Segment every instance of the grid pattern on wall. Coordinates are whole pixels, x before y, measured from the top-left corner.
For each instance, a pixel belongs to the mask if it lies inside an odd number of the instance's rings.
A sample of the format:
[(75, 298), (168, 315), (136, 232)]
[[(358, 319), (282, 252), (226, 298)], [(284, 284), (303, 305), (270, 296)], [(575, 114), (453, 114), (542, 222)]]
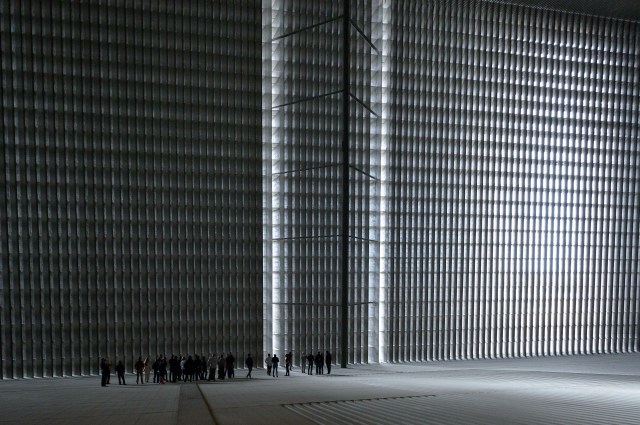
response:
[[(271, 46), (270, 57), (265, 73), (267, 94), (273, 112), (267, 118), (270, 131), (265, 141), (270, 147), (270, 192), (271, 246), (269, 262), (273, 265), (264, 285), (273, 309), (264, 318), (273, 325), (265, 328), (265, 351), (270, 347), (278, 353), (293, 351), (296, 362), (303, 352), (332, 351), (339, 362), (341, 309), (342, 205), (344, 114), (348, 113), (350, 170), (348, 176), (350, 193), (349, 236), (349, 362), (369, 362), (368, 342), (370, 333), (377, 335), (377, 314), (370, 298), (370, 282), (376, 282), (377, 261), (371, 261), (370, 256), (377, 256), (377, 182), (379, 171), (379, 113), (375, 112), (379, 99), (379, 55), (372, 46), (381, 30), (372, 24), (379, 13), (378, 2), (351, 2), (353, 18), (350, 23), (349, 72), (349, 94), (344, 91), (344, 14), (342, 2), (269, 1), (266, 8), (265, 41)], [(345, 95), (349, 96), (347, 113), (343, 101)], [(368, 23), (361, 27), (356, 22)]]
[(192, 1), (183, 3), (165, 0), (147, 2), (93, 1), (7, 1), (0, 2), (0, 77), (2, 153), (0, 227), (0, 316), (1, 378), (98, 373), (98, 355), (124, 360), (130, 369), (139, 355), (203, 354), (216, 351), (242, 353), (262, 351), (262, 252), (260, 36), (260, 1)]
[[(406, 361), (615, 352), (638, 350), (640, 215), (640, 120), (640, 29), (637, 23), (480, 1), (351, 1), (348, 44), (343, 36), (344, 2), (279, 0), (152, 2), (7, 0), (0, 3), (0, 278), (0, 378), (96, 374), (100, 355), (124, 360), (130, 368), (139, 355), (220, 352), (276, 353), (329, 350), (340, 363), (343, 180), (349, 181), (348, 250), (348, 362)], [(347, 132), (349, 174), (343, 179), (342, 140)], [(349, 78), (345, 104), (344, 69)]]
[(477, 2), (400, 1), (392, 4), (390, 67), (392, 97), (390, 129), (387, 271), (388, 360), (407, 361), (620, 352), (638, 350), (640, 210), (640, 143), (640, 28), (638, 23), (501, 4)]

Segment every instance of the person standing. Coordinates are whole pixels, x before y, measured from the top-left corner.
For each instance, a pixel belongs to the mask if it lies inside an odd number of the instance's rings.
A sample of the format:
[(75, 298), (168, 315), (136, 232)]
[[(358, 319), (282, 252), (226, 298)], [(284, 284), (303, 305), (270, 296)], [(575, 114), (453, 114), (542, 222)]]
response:
[(121, 360), (119, 361), (115, 368), (118, 377), (119, 385), (126, 385), (125, 378), (125, 367)]
[(265, 362), (267, 368), (267, 372), (269, 376), (271, 375), (273, 363), (272, 362), (272, 356), (268, 352)]
[(279, 359), (275, 353), (274, 354), (272, 360), (272, 376), (274, 377), (278, 377), (278, 371)]
[(152, 364), (149, 358), (149, 356), (147, 356), (144, 362), (145, 379), (146, 383), (149, 383), (149, 381), (152, 369)]
[(320, 373), (320, 365), (319, 361), (320, 356), (320, 352), (319, 352), (315, 355), (314, 360), (316, 375), (319, 375)]
[(234, 371), (235, 359), (231, 352), (230, 351), (226, 359), (225, 365), (228, 379), (235, 377)]
[(225, 376), (225, 361), (224, 356), (225, 355), (221, 354), (218, 360), (218, 376), (220, 380), (224, 380)]
[(167, 363), (165, 358), (163, 354), (161, 354), (159, 359), (158, 362), (158, 371), (159, 383), (161, 384), (165, 384), (166, 380), (167, 372)]
[(159, 382), (158, 377), (159, 358), (156, 358), (152, 365), (153, 373), (153, 383), (155, 383)]
[(180, 363), (178, 359), (175, 355), (172, 355), (170, 360), (169, 361), (169, 371), (170, 369), (169, 381), (174, 383), (177, 382), (178, 376), (179, 375)]
[(208, 358), (207, 365), (209, 369), (209, 372), (207, 380), (209, 381), (213, 380), (215, 383), (216, 363), (216, 355), (215, 353), (211, 353), (210, 357)]
[(194, 364), (193, 362), (194, 374), (194, 378), (197, 382), (201, 378), (203, 366), (202, 364), (202, 360), (199, 355), (195, 355)]
[(307, 356), (308, 365), (308, 369), (307, 373), (310, 375), (314, 374), (313, 373), (313, 368), (314, 357), (311, 351)]
[(180, 365), (180, 370), (179, 377), (180, 375), (180, 380), (185, 380), (186, 378), (186, 362), (187, 360), (185, 356), (181, 356)]
[(110, 374), (112, 363), (109, 357), (106, 357), (106, 361), (108, 368), (108, 372), (106, 384), (110, 384)]
[(169, 358), (168, 363), (168, 382), (173, 382), (174, 376), (175, 376), (174, 361), (174, 357), (173, 355)]
[(108, 377), (110, 373), (110, 369), (107, 363), (107, 362), (106, 358), (101, 358), (100, 364), (101, 374), (101, 386), (106, 387), (107, 385)]
[(302, 352), (300, 360), (301, 373), (305, 373), (306, 369), (307, 361), (307, 357), (305, 352)]
[(187, 360), (185, 361), (184, 368), (184, 375), (183, 379), (186, 383), (188, 379), (190, 383), (193, 379), (193, 371), (194, 367), (193, 360), (192, 356), (189, 355)]
[(248, 373), (246, 377), (246, 378), (250, 378), (253, 376), (251, 376), (253, 365), (253, 360), (250, 353), (249, 353), (246, 359), (245, 363), (248, 369)]
[(136, 376), (136, 384), (144, 384), (144, 380), (143, 375), (145, 365), (140, 356), (138, 360), (135, 364)]
[(200, 379), (202, 380), (206, 380), (207, 378), (208, 373), (209, 369), (208, 366), (207, 359), (204, 354), (201, 357), (202, 366), (202, 370)]
[(327, 374), (331, 374), (332, 357), (331, 353), (327, 350), (325, 356), (325, 361), (327, 368)]
[(291, 363), (292, 359), (292, 353), (290, 352), (286, 354), (285, 355), (285, 362), (286, 372), (285, 376), (290, 376)]

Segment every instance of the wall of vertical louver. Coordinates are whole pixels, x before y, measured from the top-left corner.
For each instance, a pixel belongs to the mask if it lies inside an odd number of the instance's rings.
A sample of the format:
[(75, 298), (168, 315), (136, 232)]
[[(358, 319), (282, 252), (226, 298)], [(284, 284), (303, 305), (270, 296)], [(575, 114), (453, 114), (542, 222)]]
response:
[(129, 368), (140, 355), (200, 354), (223, 350), (237, 353), (262, 352), (262, 250), (260, 36), (260, 1), (229, 2), (156, 0), (149, 2), (83, 1), (7, 1), (0, 2), (0, 120), (2, 143), (0, 230), (0, 316), (1, 378), (98, 373), (98, 355), (124, 360)]
[[(377, 335), (377, 301), (371, 297), (372, 281), (377, 280), (378, 232), (379, 126), (379, 99), (380, 59), (374, 43), (381, 35), (379, 2), (352, 2), (349, 8), (349, 43), (345, 45), (344, 33), (345, 5), (342, 1), (305, 2), (280, 0), (266, 2), (263, 6), (264, 41), (270, 48), (264, 70), (266, 80), (263, 89), (272, 113), (265, 118), (270, 128), (263, 139), (269, 148), (269, 177), (271, 184), (266, 188), (271, 221), (269, 254), (265, 261), (273, 265), (265, 278), (265, 291), (272, 307), (271, 311), (265, 311), (265, 348), (271, 347), (279, 353), (292, 351), (297, 362), (303, 352), (331, 351), (339, 357), (343, 294), (341, 284), (342, 235), (348, 233), (349, 288), (348, 303), (348, 362), (368, 362), (370, 354), (377, 357), (377, 347), (369, 354), (369, 334)], [(344, 179), (348, 180), (349, 206), (348, 229), (343, 226), (342, 198), (344, 194)], [(343, 141), (348, 124), (349, 176), (344, 175)], [(350, 79), (345, 92), (344, 78)], [(348, 63), (343, 59), (347, 48)]]
[(389, 75), (392, 94), (390, 119), (387, 257), (387, 349), (389, 361), (403, 361), (622, 352), (638, 350), (640, 211), (640, 143), (640, 28), (638, 23), (546, 10), (473, 1), (392, 1)]
[[(293, 351), (296, 363), (302, 352), (331, 350), (341, 363), (342, 302), (347, 299), (347, 363), (412, 361), (638, 351), (640, 236), (640, 23), (483, 1), (351, 1), (347, 20), (343, 1), (250, 0), (246, 1), (53, 2), (8, 0), (0, 3), (0, 370), (0, 378), (96, 374), (99, 355), (125, 360), (130, 367), (139, 355), (232, 351), (238, 354)], [(343, 245), (345, 233), (349, 294), (342, 297)], [(345, 228), (342, 213), (344, 193), (350, 202)], [(348, 141), (347, 162), (342, 147)]]

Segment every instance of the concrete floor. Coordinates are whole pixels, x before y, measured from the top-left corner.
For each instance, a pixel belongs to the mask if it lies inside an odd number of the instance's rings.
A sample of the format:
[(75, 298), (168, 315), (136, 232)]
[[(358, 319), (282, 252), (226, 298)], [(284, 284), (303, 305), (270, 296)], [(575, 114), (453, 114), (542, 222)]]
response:
[(462, 361), (393, 365), (354, 366), (347, 369), (334, 368), (331, 375), (308, 376), (296, 368), (288, 378), (282, 370), (279, 378), (268, 377), (264, 369), (254, 370), (252, 380), (243, 378), (247, 371), (238, 370), (234, 380), (219, 382), (135, 385), (135, 377), (127, 375), (128, 385), (121, 387), (113, 376), (110, 387), (101, 388), (99, 377), (18, 380), (0, 382), (0, 424), (118, 424), (221, 424), (445, 424), (640, 424), (640, 352), (632, 354)]

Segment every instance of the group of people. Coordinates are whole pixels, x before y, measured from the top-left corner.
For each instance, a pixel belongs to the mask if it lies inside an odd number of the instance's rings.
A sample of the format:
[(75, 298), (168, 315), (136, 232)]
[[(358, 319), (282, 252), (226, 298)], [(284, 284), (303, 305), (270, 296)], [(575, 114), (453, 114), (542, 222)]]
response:
[[(108, 357), (100, 359), (101, 381), (101, 386), (106, 386), (110, 383), (111, 369), (112, 363)], [(125, 378), (125, 367), (121, 360), (119, 361), (115, 368), (116, 373), (118, 377), (119, 384), (123, 384), (126, 385)]]
[[(169, 382), (175, 383), (178, 381), (189, 382), (201, 380), (215, 381), (217, 376), (222, 381), (225, 377), (234, 378), (235, 358), (230, 352), (226, 356), (222, 354), (218, 357), (213, 352), (208, 359), (203, 355), (171, 356), (170, 360), (161, 354), (154, 362), (147, 356), (144, 360), (140, 356), (134, 366), (136, 374), (136, 384), (150, 383), (152, 371), (153, 373), (152, 382), (162, 384)], [(100, 361), (101, 381), (102, 386), (110, 385), (111, 368), (112, 364), (108, 357), (102, 357)], [(126, 385), (125, 378), (125, 367), (122, 361), (119, 361), (115, 368), (120, 385)], [(247, 361), (252, 357), (249, 353)]]
[(321, 375), (324, 374), (324, 367), (326, 364), (327, 371), (327, 375), (331, 373), (332, 360), (332, 356), (330, 352), (326, 351), (324, 357), (319, 350), (315, 356), (310, 351), (307, 355), (304, 351), (301, 356), (301, 369), (304, 374), (305, 370), (305, 364), (306, 366), (306, 373), (313, 376), (313, 366), (315, 365), (317, 375)]
[[(310, 352), (308, 355), (304, 352), (302, 353), (300, 361), (301, 371), (310, 375), (313, 375), (313, 366), (316, 365), (316, 374), (320, 375), (324, 373), (324, 367), (326, 364), (327, 370), (327, 374), (331, 374), (332, 357), (331, 353), (327, 350), (324, 357), (319, 350), (315, 356)], [(265, 360), (265, 364), (267, 369), (267, 374), (275, 378), (279, 376), (279, 367), (280, 359), (275, 355), (268, 354)], [(292, 352), (285, 354), (285, 376), (289, 376), (293, 366), (293, 356)]]
[[(179, 381), (188, 382), (202, 380), (215, 381), (217, 376), (219, 380), (235, 378), (235, 364), (236, 360), (232, 353), (217, 355), (213, 353), (208, 357), (196, 355), (177, 356), (173, 355), (168, 359), (162, 354), (153, 362), (148, 356), (144, 360), (140, 356), (134, 366), (136, 374), (136, 384), (149, 383), (153, 371), (153, 383), (165, 384), (167, 382), (175, 383)], [(313, 364), (316, 364), (316, 374), (324, 374), (324, 367), (325, 363), (330, 375), (332, 358), (327, 350), (324, 356), (319, 352), (315, 355), (302, 353), (301, 362), (301, 367), (303, 374), (306, 368), (308, 374), (312, 375)], [(111, 369), (112, 364), (108, 356), (100, 359), (101, 385), (106, 386), (110, 383)], [(279, 368), (280, 359), (275, 355), (268, 354), (265, 360), (268, 376), (279, 377)], [(120, 385), (126, 385), (125, 378), (125, 367), (122, 361), (118, 361), (115, 369)], [(293, 366), (293, 356), (290, 352), (285, 355), (285, 376), (289, 376)], [(246, 378), (251, 378), (254, 364), (253, 357), (249, 353), (245, 360), (245, 365), (248, 371)]]

